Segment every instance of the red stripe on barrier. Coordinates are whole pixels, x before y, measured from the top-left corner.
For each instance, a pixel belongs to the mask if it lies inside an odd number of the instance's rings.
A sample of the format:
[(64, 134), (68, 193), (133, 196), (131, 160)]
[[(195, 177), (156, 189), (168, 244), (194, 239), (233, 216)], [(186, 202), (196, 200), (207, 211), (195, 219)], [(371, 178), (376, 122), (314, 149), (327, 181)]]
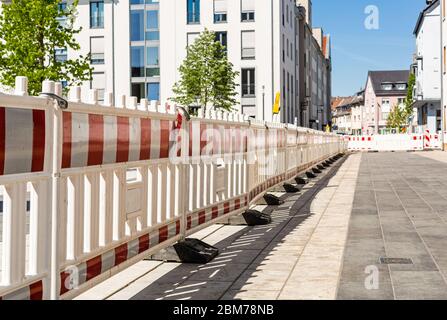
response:
[(198, 221), (199, 225), (204, 224), (206, 221), (206, 212), (204, 211), (202, 211), (198, 213)]
[(180, 220), (179, 220), (177, 221), (176, 222), (176, 235), (180, 234), (180, 226), (181, 228)]
[(129, 118), (125, 117), (117, 117), (117, 153), (116, 158), (118, 163), (121, 162), (127, 162), (129, 158), (129, 135), (130, 137), (129, 128)]
[(62, 295), (70, 291), (70, 289), (66, 287), (66, 283), (70, 276), (70, 275), (71, 274), (66, 271), (62, 271), (60, 274), (60, 281), (61, 279), (60, 288), (60, 295)]
[(88, 114), (89, 128), (89, 134), (88, 157), (88, 166), (101, 165), (103, 161), (104, 139), (104, 128), (103, 117), (104, 116), (100, 115)]
[(30, 295), (30, 300), (43, 300), (43, 284), (42, 280), (40, 281), (39, 281), (30, 285), (29, 287)]
[(72, 167), (71, 166), (71, 160), (72, 138), (72, 113), (68, 112), (63, 112), (63, 138), (62, 163), (62, 167), (63, 169)]
[(168, 238), (168, 226), (164, 226), (159, 229), (159, 244), (167, 240)]
[(187, 230), (190, 230), (192, 226), (192, 218), (191, 216), (187, 216)]
[(170, 131), (169, 124), (170, 126), (170, 121), (166, 120), (161, 120), (160, 123), (160, 159), (165, 159), (169, 157), (169, 137)]
[(116, 266), (126, 261), (127, 259), (128, 252), (128, 248), (127, 243), (124, 244), (116, 248), (115, 249), (115, 262), (114, 266)]
[(226, 214), (230, 213), (230, 203), (228, 202), (227, 201), (224, 205), (224, 214)]
[(150, 158), (151, 135), (151, 121), (152, 120), (148, 119), (141, 118), (141, 135), (140, 156), (140, 160), (149, 160)]
[(88, 281), (100, 275), (101, 274), (102, 266), (102, 257), (100, 256), (98, 256), (91, 259), (86, 262), (87, 272), (86, 277), (86, 281)]
[(218, 218), (219, 214), (219, 208), (217, 207), (213, 207), (212, 210), (212, 219), (214, 219)]
[(241, 205), (240, 204), (240, 199), (236, 199), (235, 201), (234, 210), (236, 210), (240, 209)]
[(149, 234), (148, 234), (141, 236), (139, 239), (139, 250), (138, 252), (139, 254), (143, 252), (148, 250), (150, 247), (150, 239)]
[(193, 128), (192, 123), (191, 121), (189, 124), (189, 153), (188, 153), (190, 158), (191, 156), (192, 158), (192, 154), (193, 138), (193, 130), (192, 132)]
[(4, 107), (0, 107), (0, 175), (4, 175), (5, 155), (5, 150), (6, 128), (5, 113), (5, 109)]
[(45, 148), (45, 111), (41, 110), (33, 110), (33, 142), (32, 161), (32, 165), (31, 172), (39, 172), (44, 170)]

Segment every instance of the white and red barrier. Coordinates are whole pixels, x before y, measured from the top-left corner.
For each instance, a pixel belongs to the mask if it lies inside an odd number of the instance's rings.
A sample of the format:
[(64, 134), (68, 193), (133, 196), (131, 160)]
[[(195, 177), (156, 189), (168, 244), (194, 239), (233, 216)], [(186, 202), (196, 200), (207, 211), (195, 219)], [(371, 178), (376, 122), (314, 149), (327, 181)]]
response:
[(351, 151), (376, 152), (399, 151), (420, 151), (424, 150), (426, 142), (423, 135), (417, 134), (391, 134), (389, 135), (382, 135), (360, 136), (348, 136), (344, 138), (348, 140), (348, 150)]
[[(80, 90), (76, 87), (66, 110), (61, 110), (52, 98), (9, 95), (0, 95), (0, 192), (4, 202), (2, 245), (2, 263), (0, 277), (0, 299), (69, 299), (136, 262), (210, 225), (227, 219), (244, 211), (270, 188), (291, 178), (314, 165), (345, 150), (346, 144), (343, 137), (289, 125), (249, 121), (242, 116), (212, 111), (204, 115), (189, 119), (186, 114), (173, 108), (150, 106), (143, 99), (138, 106), (132, 97), (126, 107), (101, 106), (95, 101), (96, 93), (91, 91), (92, 102), (80, 103)], [(43, 92), (60, 94), (61, 86), (47, 80)], [(26, 92), (25, 79), (19, 78), (17, 92)], [(30, 199), (30, 215), (26, 218), (26, 199)], [(29, 218), (29, 233), (25, 230)]]

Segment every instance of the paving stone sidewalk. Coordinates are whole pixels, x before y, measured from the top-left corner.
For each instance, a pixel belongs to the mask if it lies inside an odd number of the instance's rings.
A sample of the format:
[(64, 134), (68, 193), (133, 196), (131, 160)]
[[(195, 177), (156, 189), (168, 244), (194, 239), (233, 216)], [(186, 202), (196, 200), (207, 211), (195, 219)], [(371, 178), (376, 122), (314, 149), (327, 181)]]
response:
[[(447, 158), (445, 153), (436, 152), (426, 153), (366, 153), (362, 156), (343, 264), (343, 269), (338, 291), (337, 299), (447, 299)], [(387, 265), (379, 263), (380, 257), (412, 259), (413, 264), (395, 264)], [(368, 276), (375, 274), (374, 269), (378, 271), (378, 285)]]

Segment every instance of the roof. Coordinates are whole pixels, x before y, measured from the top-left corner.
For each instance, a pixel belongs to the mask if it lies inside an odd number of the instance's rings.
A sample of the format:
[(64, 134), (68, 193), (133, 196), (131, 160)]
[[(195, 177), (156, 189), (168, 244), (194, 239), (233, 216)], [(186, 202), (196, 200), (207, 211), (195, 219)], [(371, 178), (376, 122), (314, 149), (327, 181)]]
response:
[(397, 89), (389, 90), (382, 90), (382, 83), (403, 83), (408, 84), (408, 79), (410, 74), (410, 70), (393, 70), (389, 71), (369, 71), (368, 76), (368, 80), (370, 77), (372, 84), (376, 96), (400, 96), (408, 94), (406, 90), (395, 90)]
[(413, 33), (415, 36), (418, 33), (425, 16), (425, 14), (437, 5), (439, 5), (439, 0), (435, 0), (433, 1), (427, 5), (427, 7), (420, 13), (414, 30)]

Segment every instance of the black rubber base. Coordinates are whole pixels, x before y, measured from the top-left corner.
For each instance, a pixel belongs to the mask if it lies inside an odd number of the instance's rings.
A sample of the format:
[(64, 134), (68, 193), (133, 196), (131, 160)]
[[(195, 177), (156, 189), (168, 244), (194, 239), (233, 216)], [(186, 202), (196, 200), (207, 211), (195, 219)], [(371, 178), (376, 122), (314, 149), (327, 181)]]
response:
[(317, 167), (319, 170), (323, 170), (326, 168), (322, 165), (318, 165)]
[(270, 215), (254, 210), (247, 210), (243, 215), (244, 218), (248, 226), (266, 225), (272, 222), (272, 219)]
[(330, 166), (330, 164), (326, 162), (325, 161), (322, 165), (324, 166), (322, 167), (329, 168)]
[(218, 255), (219, 251), (218, 249), (203, 242), (197, 239), (186, 239), (174, 245), (174, 248), (181, 261), (185, 263), (195, 263), (204, 264), (209, 262), (215, 258)]
[(305, 185), (309, 183), (309, 181), (302, 177), (296, 177), (295, 180), (298, 185)]
[(308, 171), (307, 173), (306, 171), (306, 176), (310, 179), (316, 178), (316, 175), (312, 172)]
[(288, 193), (296, 193), (300, 191), (300, 189), (296, 186), (289, 183), (285, 183), (283, 184), (284, 190)]
[(312, 168), (312, 172), (315, 174), (320, 174), (323, 172), (317, 168)]
[(265, 194), (264, 197), (265, 202), (266, 200), (267, 205), (270, 205), (275, 206), (280, 205), (284, 203), (285, 202), (276, 196), (271, 194)]

